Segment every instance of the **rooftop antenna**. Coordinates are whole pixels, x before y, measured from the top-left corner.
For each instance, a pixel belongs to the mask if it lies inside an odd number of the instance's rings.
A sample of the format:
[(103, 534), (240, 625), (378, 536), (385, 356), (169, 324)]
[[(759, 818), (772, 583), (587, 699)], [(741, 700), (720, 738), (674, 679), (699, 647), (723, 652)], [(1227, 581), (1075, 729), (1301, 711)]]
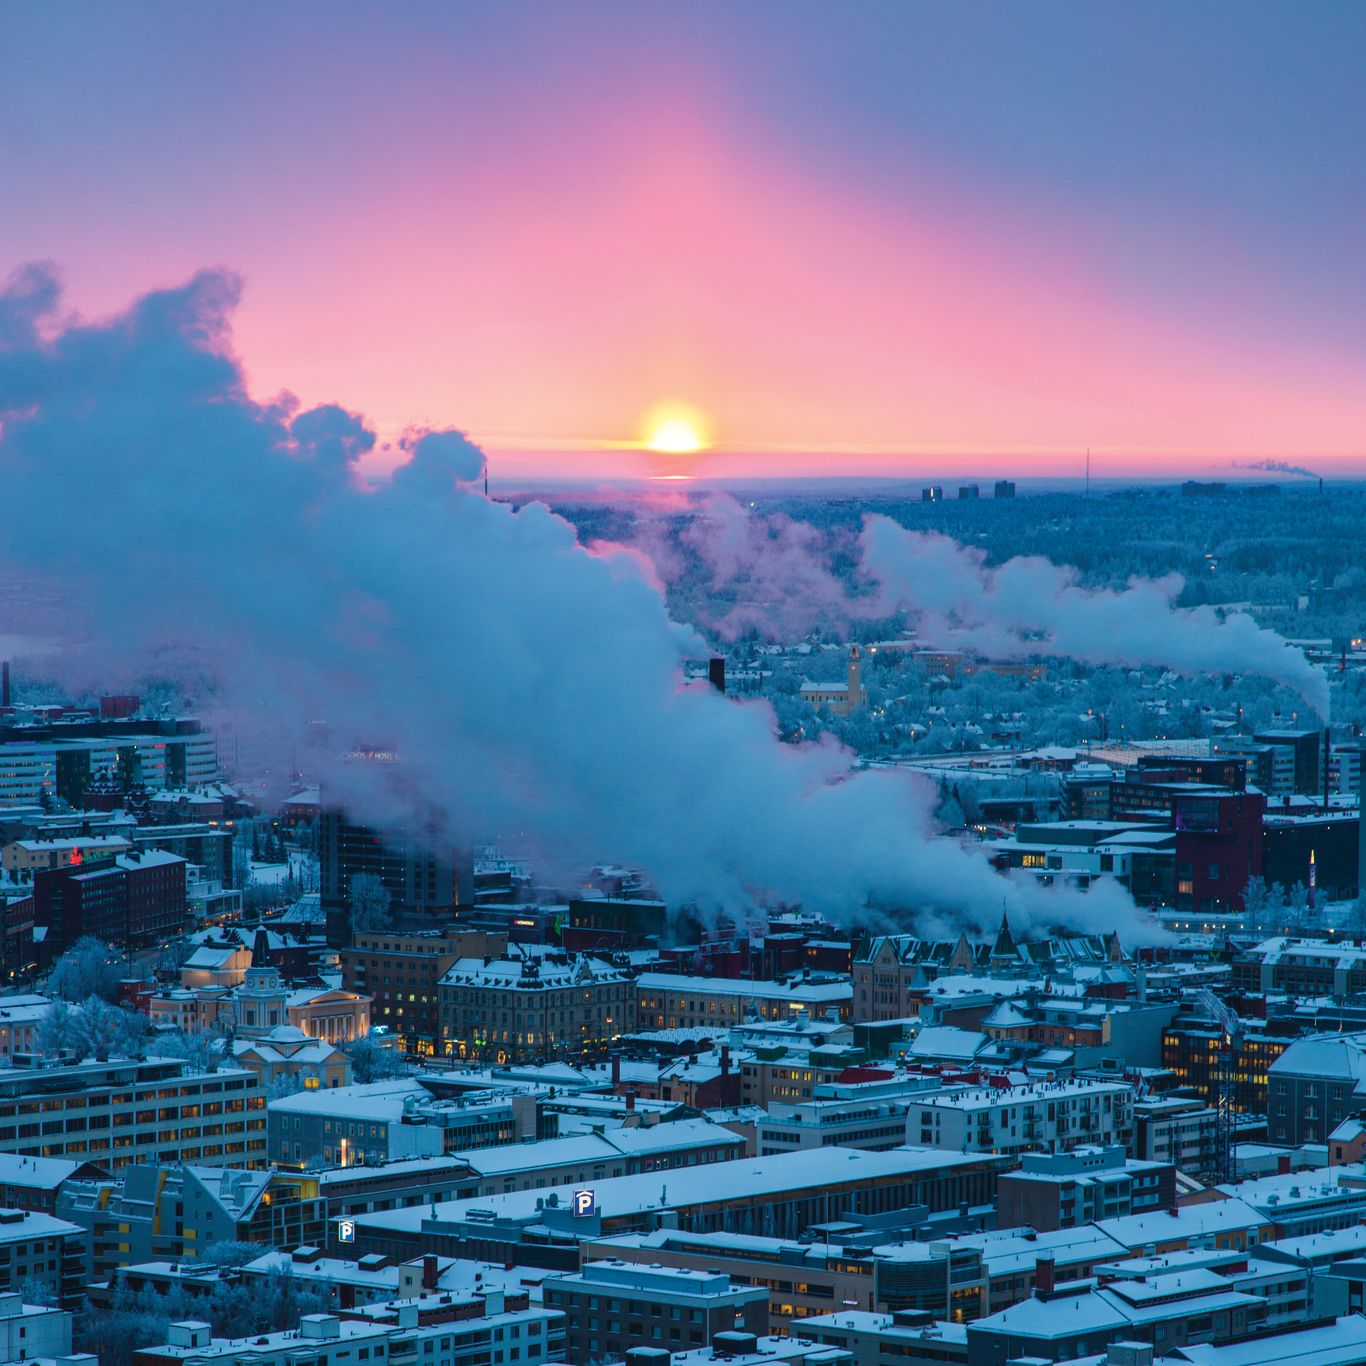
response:
[(484, 488), (483, 490), (486, 501), (489, 495), (489, 480), (488, 459), (486, 454), (485, 460), (484, 479)]
[(1089, 499), (1090, 479), (1091, 455), (1089, 445), (1086, 452), (1085, 483), (1085, 496)]

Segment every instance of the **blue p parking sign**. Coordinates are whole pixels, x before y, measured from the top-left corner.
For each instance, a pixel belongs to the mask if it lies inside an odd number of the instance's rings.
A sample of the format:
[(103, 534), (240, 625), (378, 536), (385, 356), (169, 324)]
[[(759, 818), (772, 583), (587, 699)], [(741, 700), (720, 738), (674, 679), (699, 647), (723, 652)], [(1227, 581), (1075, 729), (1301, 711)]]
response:
[(343, 1243), (354, 1243), (355, 1239), (356, 1227), (354, 1221), (347, 1219), (342, 1219), (338, 1225), (338, 1240)]
[(596, 1199), (595, 1192), (591, 1189), (581, 1189), (573, 1192), (572, 1199), (572, 1211), (575, 1217), (590, 1217), (596, 1214)]

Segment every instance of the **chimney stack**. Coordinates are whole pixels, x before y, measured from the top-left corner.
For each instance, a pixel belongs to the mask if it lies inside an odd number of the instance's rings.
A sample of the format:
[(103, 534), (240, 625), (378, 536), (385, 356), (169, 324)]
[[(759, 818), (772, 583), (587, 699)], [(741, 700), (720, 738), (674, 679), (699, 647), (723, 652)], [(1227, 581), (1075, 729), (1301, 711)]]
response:
[(422, 1286), (425, 1291), (435, 1291), (438, 1286), (438, 1260), (436, 1255), (428, 1253), (423, 1256), (422, 1263)]
[(724, 695), (726, 691), (726, 662), (724, 656), (711, 657), (708, 666), (708, 678), (711, 686)]
[(11, 685), (9, 660), (5, 660), (0, 666), (0, 709), (8, 709), (11, 705)]
[(1036, 1278), (1036, 1291), (1040, 1296), (1050, 1294), (1054, 1291), (1056, 1284), (1056, 1260), (1051, 1257), (1041, 1257), (1036, 1260), (1035, 1274)]

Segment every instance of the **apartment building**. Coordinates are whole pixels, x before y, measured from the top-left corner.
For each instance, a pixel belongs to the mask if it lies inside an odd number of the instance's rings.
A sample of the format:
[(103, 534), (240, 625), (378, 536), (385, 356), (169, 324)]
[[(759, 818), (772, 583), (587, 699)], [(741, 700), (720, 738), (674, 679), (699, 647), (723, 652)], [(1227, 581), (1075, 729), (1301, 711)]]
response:
[(1031, 1151), (1064, 1151), (1083, 1146), (1118, 1144), (1127, 1147), (1132, 1137), (1132, 1090), (1128, 1083), (1074, 1080), (946, 1091), (912, 1100), (907, 1112), (907, 1142), (937, 1147), (954, 1152), (1020, 1154)]
[(92, 1060), (47, 1067), (31, 1055), (23, 1055), (0, 1071), (0, 1151), (28, 1156), (88, 1160), (113, 1171), (140, 1162), (175, 1164), (188, 1161), (206, 1165), (259, 1165), (266, 1156), (265, 1096), (260, 1082), (250, 1070), (228, 1067), (198, 1072), (181, 1059)]
[[(756, 1149), (759, 1156), (805, 1149), (836, 1146), (874, 1150), (884, 1150), (901, 1146), (907, 1141), (907, 1111), (914, 1093), (904, 1095), (847, 1099), (817, 1099), (796, 1103), (774, 1103), (769, 1106), (767, 1116), (755, 1122)], [(936, 1090), (939, 1084), (932, 1078), (922, 1078), (918, 1089), (922, 1093)]]
[(0, 1209), (0, 1292), (17, 1292), (35, 1285), (44, 1285), (64, 1310), (74, 1308), (83, 1303), (86, 1265), (85, 1231), (75, 1223), (38, 1211)]
[(1268, 1070), (1267, 1135), (1271, 1143), (1293, 1146), (1314, 1142), (1324, 1142), (1343, 1120), (1366, 1108), (1366, 1034), (1316, 1035), (1294, 1041), (1272, 1064)]
[(124, 1168), (114, 1180), (72, 1181), (64, 1188), (59, 1207), (61, 1215), (84, 1229), (88, 1237), (91, 1279), (102, 1280), (119, 1268), (195, 1258), (214, 1243), (238, 1243), (287, 1248), (318, 1244), (323, 1238), (326, 1207), (316, 1176), (301, 1176), (258, 1168), (137, 1165)]

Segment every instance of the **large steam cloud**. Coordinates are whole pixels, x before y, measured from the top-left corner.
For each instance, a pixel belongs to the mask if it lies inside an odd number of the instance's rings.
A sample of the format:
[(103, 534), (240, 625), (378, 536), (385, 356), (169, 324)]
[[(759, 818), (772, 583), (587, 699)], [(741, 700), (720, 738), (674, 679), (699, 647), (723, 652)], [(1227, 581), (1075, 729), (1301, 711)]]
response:
[[(535, 502), (518, 512), (478, 496), (479, 452), (455, 431), (408, 440), (409, 460), (384, 487), (370, 492), (355, 478), (355, 463), (375, 442), (361, 418), (333, 405), (300, 412), (290, 399), (254, 402), (226, 345), (237, 281), (218, 271), (140, 300), (124, 315), (94, 325), (65, 319), (51, 271), (30, 267), (0, 297), (0, 485), (7, 503), (1, 558), (18, 571), (47, 573), (81, 585), (90, 641), (110, 661), (175, 648), (213, 664), (221, 696), (299, 727), (324, 717), (339, 740), (381, 740), (401, 752), (411, 797), (457, 832), (529, 831), (566, 859), (614, 858), (643, 865), (672, 902), (741, 908), (758, 895), (850, 918), (871, 905), (908, 924), (991, 923), (1004, 903), (1023, 920), (1144, 930), (1126, 896), (1110, 885), (1079, 896), (1001, 877), (978, 855), (932, 833), (929, 785), (901, 772), (851, 772), (852, 755), (834, 745), (779, 745), (770, 709), (683, 685), (681, 663), (702, 644), (669, 617), (660, 593), (634, 553), (583, 550), (569, 525)], [(366, 815), (385, 799), (378, 784), (350, 791)]]
[(637, 541), (675, 587), (693, 567), (680, 561), (680, 547), (700, 566), (710, 589), (735, 595), (735, 603), (718, 614), (699, 613), (705, 627), (728, 640), (752, 630), (769, 639), (790, 639), (813, 628), (903, 616), (913, 619), (925, 644), (963, 650), (1000, 660), (1056, 655), (1095, 665), (1159, 666), (1183, 675), (1242, 674), (1270, 679), (1299, 694), (1322, 719), (1329, 715), (1329, 687), (1325, 673), (1310, 663), (1303, 652), (1244, 613), (1222, 614), (1208, 605), (1185, 610), (1174, 605), (1185, 584), (1178, 573), (1155, 580), (1134, 578), (1120, 591), (1084, 587), (1077, 570), (1039, 557), (1017, 557), (992, 567), (983, 551), (934, 532), (910, 532), (888, 516), (868, 514), (856, 542), (844, 532), (828, 532), (780, 514), (755, 515), (728, 495), (710, 495), (694, 503), (685, 519), (673, 503), (638, 518)]
[(876, 515), (866, 518), (862, 539), (864, 572), (880, 585), (882, 610), (913, 610), (927, 636), (1006, 660), (1050, 653), (1093, 664), (1162, 665), (1182, 674), (1244, 673), (1271, 679), (1293, 689), (1325, 720), (1329, 710), (1328, 678), (1295, 647), (1242, 612), (1222, 617), (1213, 608), (1176, 609), (1173, 604), (1184, 584), (1179, 574), (1156, 580), (1135, 579), (1121, 592), (1080, 587), (1076, 570), (1036, 557), (1016, 557), (992, 569), (983, 553), (935, 533), (910, 533), (887, 517)]

